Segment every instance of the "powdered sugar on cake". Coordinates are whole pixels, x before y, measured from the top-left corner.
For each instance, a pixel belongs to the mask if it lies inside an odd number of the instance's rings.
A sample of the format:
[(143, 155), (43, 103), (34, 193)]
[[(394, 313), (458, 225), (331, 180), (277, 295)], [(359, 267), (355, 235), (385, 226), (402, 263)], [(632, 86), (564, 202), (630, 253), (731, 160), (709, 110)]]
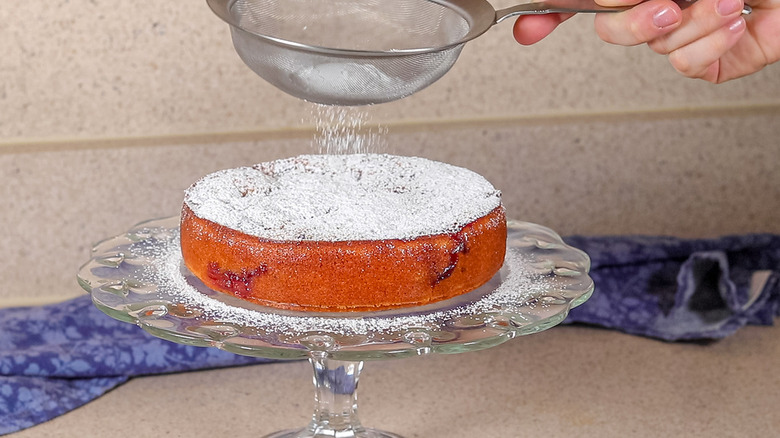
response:
[(479, 174), (466, 169), (421, 158), (374, 154), (352, 154), (348, 155), (306, 155), (245, 167), (220, 171), (206, 176), (186, 191), (185, 202), (195, 215), (250, 235), (272, 240), (291, 241), (331, 241), (409, 239), (427, 235), (458, 232), (463, 226), (489, 213), (500, 205), (500, 192)]

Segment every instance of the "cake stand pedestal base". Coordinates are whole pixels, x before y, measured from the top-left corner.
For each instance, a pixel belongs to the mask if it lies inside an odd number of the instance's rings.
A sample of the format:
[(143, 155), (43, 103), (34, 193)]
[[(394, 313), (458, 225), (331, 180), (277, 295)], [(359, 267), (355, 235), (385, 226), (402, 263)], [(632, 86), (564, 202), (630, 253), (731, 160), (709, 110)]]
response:
[(357, 388), (359, 377), (363, 367), (363, 361), (344, 361), (331, 359), (326, 351), (311, 351), (309, 361), (313, 368), (313, 381), (315, 388), (315, 404), (312, 420), (307, 427), (299, 430), (289, 430), (273, 433), (263, 438), (404, 438), (399, 435), (374, 429), (366, 428), (362, 426), (358, 417), (357, 406)]
[(353, 438), (403, 438), (402, 436), (383, 431), (372, 429), (364, 429), (358, 432), (354, 431), (340, 432), (320, 434), (313, 433), (308, 428), (302, 430), (282, 431), (268, 435), (263, 438), (319, 438), (323, 437), (334, 438)]

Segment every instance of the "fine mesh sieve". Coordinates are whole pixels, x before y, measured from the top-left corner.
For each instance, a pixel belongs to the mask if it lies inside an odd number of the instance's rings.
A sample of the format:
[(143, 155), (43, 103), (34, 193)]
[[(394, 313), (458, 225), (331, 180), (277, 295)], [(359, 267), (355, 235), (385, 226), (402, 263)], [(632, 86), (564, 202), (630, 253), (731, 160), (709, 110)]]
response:
[(281, 90), (299, 98), (320, 104), (361, 105), (393, 101), (415, 93), (439, 79), (453, 66), (465, 43), (487, 31), (491, 26), (511, 16), (534, 14), (590, 12), (614, 12), (624, 9), (600, 7), (592, 0), (551, 0), (547, 2), (522, 4), (497, 11), (485, 0), (206, 0), (212, 10), (230, 26), (234, 46), (241, 59), (257, 74)]

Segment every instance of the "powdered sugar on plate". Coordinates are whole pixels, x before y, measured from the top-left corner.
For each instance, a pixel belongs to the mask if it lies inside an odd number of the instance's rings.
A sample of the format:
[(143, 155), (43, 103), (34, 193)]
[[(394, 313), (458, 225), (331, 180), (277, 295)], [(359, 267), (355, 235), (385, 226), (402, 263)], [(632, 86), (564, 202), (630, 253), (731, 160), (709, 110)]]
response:
[(183, 266), (178, 238), (174, 236), (167, 241), (156, 241), (151, 263), (143, 270), (144, 274), (139, 280), (156, 284), (158, 292), (158, 299), (168, 300), (195, 311), (201, 318), (227, 324), (256, 328), (279, 334), (295, 335), (318, 332), (340, 335), (366, 335), (404, 330), (415, 327), (439, 330), (461, 317), (477, 317), (491, 312), (495, 313), (506, 312), (517, 314), (523, 313), (521, 309), (542, 294), (550, 290), (553, 285), (551, 278), (532, 271), (520, 250), (508, 248), (504, 266), (498, 274), (486, 285), (468, 294), (450, 300), (419, 307), (377, 312), (351, 312), (336, 314), (326, 314), (286, 311), (257, 305), (208, 289)]
[(185, 202), (195, 215), (250, 235), (272, 240), (291, 241), (331, 241), (409, 239), (427, 235), (458, 232), (465, 225), (489, 213), (500, 205), (500, 193), (482, 176), (467, 169), (421, 158), (376, 154), (350, 154), (346, 155), (305, 155), (246, 167), (224, 170), (205, 176), (185, 192)]

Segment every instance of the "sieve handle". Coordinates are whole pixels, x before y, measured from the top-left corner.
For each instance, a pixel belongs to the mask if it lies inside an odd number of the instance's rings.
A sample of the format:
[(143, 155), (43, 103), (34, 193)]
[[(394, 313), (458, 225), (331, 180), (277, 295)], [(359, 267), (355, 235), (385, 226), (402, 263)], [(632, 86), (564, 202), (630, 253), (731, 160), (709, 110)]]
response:
[[(520, 4), (508, 8), (502, 9), (496, 11), (496, 24), (508, 18), (523, 15), (538, 15), (554, 13), (612, 13), (624, 11), (634, 6), (620, 7), (607, 7), (599, 5), (592, 0), (550, 0), (546, 1)], [(696, 0), (674, 0), (683, 10), (693, 4)], [(743, 9), (743, 15), (751, 14), (752, 8), (746, 4)]]

